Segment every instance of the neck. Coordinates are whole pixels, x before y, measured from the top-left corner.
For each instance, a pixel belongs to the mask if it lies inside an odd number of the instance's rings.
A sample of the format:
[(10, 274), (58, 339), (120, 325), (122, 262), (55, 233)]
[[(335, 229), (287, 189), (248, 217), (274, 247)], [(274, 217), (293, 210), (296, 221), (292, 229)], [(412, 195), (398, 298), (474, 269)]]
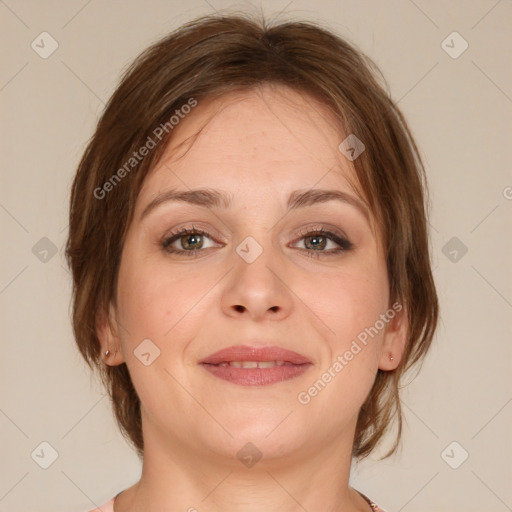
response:
[[(333, 512), (369, 512), (371, 508), (358, 492), (349, 487), (352, 438), (335, 438), (328, 444), (324, 440), (311, 451), (301, 447), (293, 452), (273, 458), (265, 455), (251, 467), (246, 467), (236, 456), (230, 457), (190, 447), (169, 438), (169, 433), (159, 433), (155, 430), (145, 436), (145, 447), (141, 480), (120, 494), (115, 501), (114, 512), (142, 512), (158, 510), (178, 510), (190, 512), (223, 512), (227, 510), (239, 512), (259, 512), (264, 509), (279, 512), (299, 512), (318, 510)], [(143, 421), (145, 435), (152, 428)]]

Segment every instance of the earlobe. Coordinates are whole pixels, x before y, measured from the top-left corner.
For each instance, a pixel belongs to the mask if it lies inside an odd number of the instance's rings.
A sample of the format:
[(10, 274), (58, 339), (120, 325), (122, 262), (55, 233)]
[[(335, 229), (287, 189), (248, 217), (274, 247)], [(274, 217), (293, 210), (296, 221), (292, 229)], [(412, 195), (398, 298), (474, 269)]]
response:
[(379, 369), (387, 371), (395, 370), (400, 364), (402, 360), (406, 346), (408, 331), (408, 322), (407, 309), (400, 305), (400, 310), (397, 309), (394, 317), (388, 323), (381, 348), (379, 363)]
[(106, 365), (115, 366), (125, 362), (120, 349), (120, 341), (118, 333), (115, 308), (109, 303), (108, 314), (104, 309), (98, 312), (96, 320), (96, 333), (101, 345), (100, 357)]

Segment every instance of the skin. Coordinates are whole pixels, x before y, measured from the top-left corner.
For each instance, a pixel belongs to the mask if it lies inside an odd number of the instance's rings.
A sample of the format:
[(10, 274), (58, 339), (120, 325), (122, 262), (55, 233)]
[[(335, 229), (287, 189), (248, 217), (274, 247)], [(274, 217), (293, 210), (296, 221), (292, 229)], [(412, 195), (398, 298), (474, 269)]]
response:
[[(110, 306), (109, 319), (99, 318), (97, 328), (103, 351), (112, 351), (105, 364), (127, 364), (141, 403), (145, 450), (141, 480), (116, 498), (115, 512), (136, 512), (150, 510), (214, 511), (370, 511), (370, 507), (349, 484), (352, 445), (358, 413), (372, 386), (378, 368), (390, 371), (399, 365), (406, 337), (405, 309), (391, 321), (306, 406), (298, 402), (297, 394), (308, 389), (365, 328), (371, 326), (391, 307), (386, 265), (375, 220), (348, 203), (329, 201), (286, 212), (285, 204), (292, 190), (316, 188), (341, 190), (357, 198), (355, 171), (337, 148), (345, 136), (328, 108), (312, 98), (281, 86), (266, 85), (202, 102), (178, 125), (162, 159), (145, 179), (126, 238), (120, 266), (116, 305)], [(240, 386), (218, 379), (197, 364), (202, 358), (231, 345), (248, 343), (256, 338), (263, 344), (283, 346), (307, 356), (314, 364), (300, 377), (267, 386)], [(233, 194), (231, 207), (224, 209), (174, 202), (162, 203), (141, 220), (141, 213), (156, 196), (172, 188), (186, 190), (205, 187)], [(319, 227), (339, 229), (355, 246), (348, 251), (309, 257), (316, 250), (303, 236)], [(200, 248), (195, 257), (168, 253), (160, 243), (175, 229), (192, 225), (210, 234), (192, 242)], [(261, 255), (249, 265), (234, 250), (249, 235), (264, 249)], [(133, 352), (148, 337), (160, 349), (160, 356), (146, 367)], [(237, 453), (249, 440), (264, 455), (251, 469), (238, 460)], [(186, 236), (173, 242), (174, 247), (185, 251)], [(202, 129), (194, 144), (179, 144)], [(339, 248), (335, 241), (320, 239), (328, 244), (323, 251)]]

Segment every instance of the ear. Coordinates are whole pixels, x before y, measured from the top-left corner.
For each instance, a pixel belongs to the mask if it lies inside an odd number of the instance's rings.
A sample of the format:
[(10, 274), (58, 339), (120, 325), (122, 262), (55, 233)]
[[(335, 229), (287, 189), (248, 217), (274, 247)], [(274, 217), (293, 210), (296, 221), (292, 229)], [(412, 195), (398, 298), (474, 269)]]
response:
[[(393, 305), (390, 310), (395, 312), (395, 316), (387, 324), (379, 358), (379, 369), (389, 371), (396, 369), (399, 365), (403, 357), (407, 340), (408, 332), (408, 321), (407, 308), (397, 301)], [(389, 357), (391, 356), (393, 360)]]
[[(108, 311), (102, 309), (97, 313), (96, 320), (96, 333), (101, 345), (101, 357), (106, 365), (115, 366), (125, 362), (121, 349), (116, 308), (109, 302)], [(108, 349), (110, 355), (104, 355)]]

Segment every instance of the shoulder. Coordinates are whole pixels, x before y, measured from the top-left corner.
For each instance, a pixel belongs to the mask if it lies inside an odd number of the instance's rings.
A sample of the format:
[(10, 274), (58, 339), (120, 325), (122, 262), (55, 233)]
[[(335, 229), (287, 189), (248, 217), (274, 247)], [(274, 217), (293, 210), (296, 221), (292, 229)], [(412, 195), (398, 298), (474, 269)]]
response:
[(88, 512), (113, 512), (114, 498), (113, 498), (98, 508), (96, 508)]

